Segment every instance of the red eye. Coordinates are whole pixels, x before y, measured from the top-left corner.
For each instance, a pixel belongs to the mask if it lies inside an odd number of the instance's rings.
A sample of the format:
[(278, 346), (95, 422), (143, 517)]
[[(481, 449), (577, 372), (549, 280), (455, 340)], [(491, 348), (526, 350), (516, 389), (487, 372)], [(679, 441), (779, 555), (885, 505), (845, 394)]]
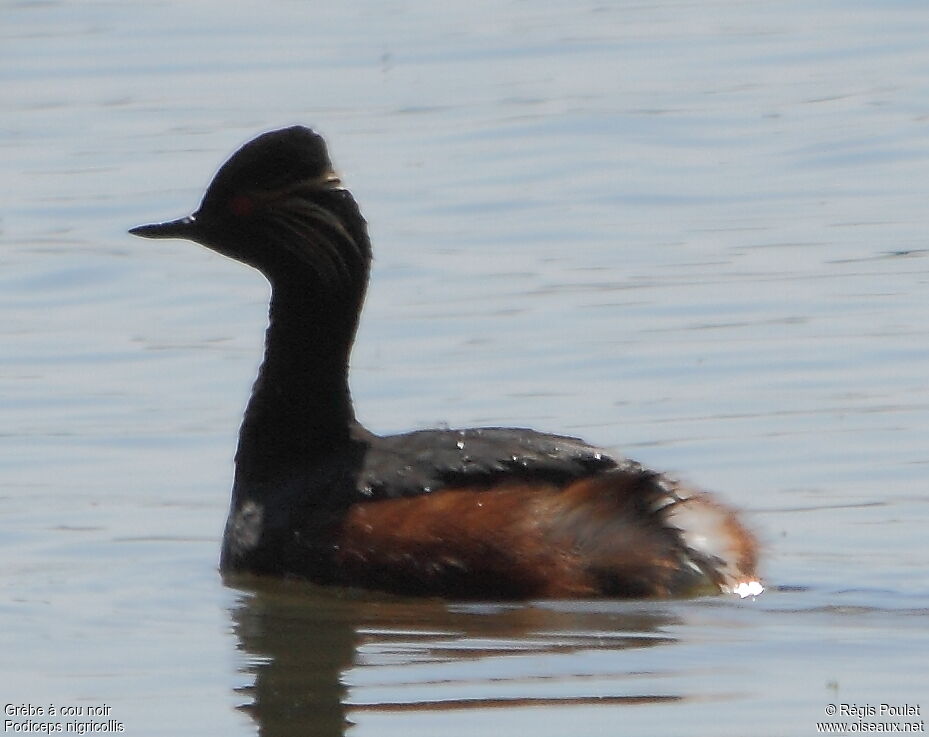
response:
[(232, 214), (238, 217), (243, 217), (251, 215), (255, 209), (255, 202), (249, 195), (236, 195), (229, 200), (229, 209)]

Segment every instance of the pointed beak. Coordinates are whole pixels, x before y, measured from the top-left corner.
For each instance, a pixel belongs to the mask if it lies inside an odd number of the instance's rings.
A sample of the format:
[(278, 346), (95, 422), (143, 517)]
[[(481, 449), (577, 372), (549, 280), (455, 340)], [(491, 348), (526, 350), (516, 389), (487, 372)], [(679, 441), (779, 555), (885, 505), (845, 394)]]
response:
[(156, 239), (167, 238), (174, 238), (193, 239), (198, 231), (198, 225), (195, 214), (176, 220), (159, 223), (142, 225), (132, 228), (127, 232), (137, 236)]

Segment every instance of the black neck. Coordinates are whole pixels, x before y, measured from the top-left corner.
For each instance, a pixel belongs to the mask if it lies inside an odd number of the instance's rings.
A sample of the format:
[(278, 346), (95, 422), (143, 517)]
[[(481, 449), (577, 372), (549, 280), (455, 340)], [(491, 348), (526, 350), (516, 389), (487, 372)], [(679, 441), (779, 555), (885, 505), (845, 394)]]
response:
[[(309, 230), (310, 235), (326, 239), (324, 243), (306, 242), (306, 253), (297, 259), (288, 254), (277, 262), (260, 267), (271, 283), (272, 291), (264, 357), (240, 431), (235, 471), (238, 481), (262, 481), (285, 475), (320, 460), (347, 441), (354, 416), (348, 381), (349, 358), (367, 282), (370, 254), (363, 221), (356, 211), (357, 221), (338, 231)], [(339, 271), (336, 279), (324, 258), (334, 252), (332, 247), (340, 248)]]

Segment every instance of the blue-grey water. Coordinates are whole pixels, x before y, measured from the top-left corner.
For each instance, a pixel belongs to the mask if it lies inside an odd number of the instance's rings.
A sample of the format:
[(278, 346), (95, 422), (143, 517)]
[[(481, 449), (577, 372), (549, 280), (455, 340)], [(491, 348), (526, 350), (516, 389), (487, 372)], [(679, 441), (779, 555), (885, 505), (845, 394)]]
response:
[[(0, 688), (5, 734), (44, 722), (76, 735), (75, 717), (48, 714), (48, 707), (109, 707), (107, 714), (82, 720), (132, 735), (536, 735), (813, 735), (831, 704), (928, 706), (926, 664), (929, 641), (929, 496), (929, 6), (917, 0), (742, 3), (738, 0), (491, 2), (121, 2), (21, 0), (0, 5), (0, 559)], [(525, 425), (583, 436), (717, 491), (742, 508), (764, 543), (765, 595), (664, 602), (582, 602), (492, 606), (354, 596), (290, 586), (224, 587), (216, 568), (238, 422), (260, 355), (268, 288), (257, 274), (186, 242), (132, 240), (128, 226), (189, 213), (221, 160), (255, 133), (297, 121), (318, 127), (369, 221), (377, 259), (352, 368), (359, 417), (381, 433), (438, 425)], [(915, 721), (924, 717), (876, 716), (863, 721)]]

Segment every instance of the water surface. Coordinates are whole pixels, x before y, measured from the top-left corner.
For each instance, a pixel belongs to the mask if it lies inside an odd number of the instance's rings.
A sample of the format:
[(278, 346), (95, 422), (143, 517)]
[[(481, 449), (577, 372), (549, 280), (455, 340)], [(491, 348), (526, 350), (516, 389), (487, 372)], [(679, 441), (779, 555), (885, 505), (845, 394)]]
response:
[[(926, 693), (927, 515), (929, 123), (929, 9), (917, 2), (444, 3), (366, 3), (317, 7), (295, 2), (73, 2), (8, 3), (0, 27), (4, 99), (0, 225), (0, 405), (1, 685), (4, 704), (108, 705), (130, 735), (447, 734), (813, 734), (829, 703), (919, 703)], [(525, 425), (583, 436), (713, 489), (743, 508), (765, 544), (766, 594), (756, 599), (463, 605), (350, 595), (299, 586), (223, 586), (215, 570), (238, 422), (259, 357), (268, 289), (258, 275), (185, 242), (140, 242), (124, 233), (132, 225), (191, 212), (219, 162), (254, 133), (296, 121), (319, 128), (369, 221), (377, 260), (353, 363), (353, 390), (361, 419), (381, 433), (438, 425)]]

